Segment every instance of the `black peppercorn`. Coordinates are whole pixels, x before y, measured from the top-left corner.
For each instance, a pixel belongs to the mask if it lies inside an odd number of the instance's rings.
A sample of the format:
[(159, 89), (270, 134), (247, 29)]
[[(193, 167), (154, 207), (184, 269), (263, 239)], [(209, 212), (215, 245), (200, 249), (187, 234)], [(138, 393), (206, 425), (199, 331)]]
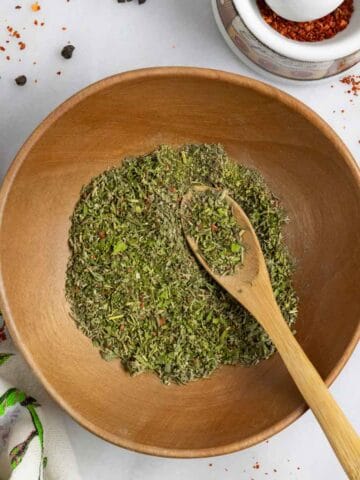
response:
[(75, 49), (76, 48), (72, 45), (67, 45), (62, 49), (61, 54), (65, 59), (68, 59), (72, 58), (73, 53)]
[(25, 85), (27, 81), (27, 77), (24, 75), (20, 75), (22, 76), (18, 76), (15, 80), (16, 84), (19, 86), (23, 86)]

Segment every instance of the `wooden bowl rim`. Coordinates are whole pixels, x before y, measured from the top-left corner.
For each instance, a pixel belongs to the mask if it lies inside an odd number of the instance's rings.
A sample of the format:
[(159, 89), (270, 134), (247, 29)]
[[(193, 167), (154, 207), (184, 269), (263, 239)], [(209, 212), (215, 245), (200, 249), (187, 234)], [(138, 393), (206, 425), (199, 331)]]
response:
[[(249, 88), (276, 100), (302, 115), (330, 140), (334, 147), (340, 154), (352, 176), (356, 181), (360, 191), (360, 171), (352, 155), (341, 139), (321, 117), (310, 108), (294, 97), (272, 86), (251, 78), (219, 70), (193, 67), (155, 67), (134, 70), (114, 75), (98, 81), (79, 91), (61, 104), (41, 122), (25, 142), (15, 157), (3, 181), (0, 192), (0, 235), (7, 198), (20, 167), (33, 147), (42, 136), (61, 116), (87, 97), (114, 85), (130, 83), (148, 79), (165, 77), (180, 78), (195, 78), (223, 82), (236, 86)], [(105, 431), (100, 427), (93, 425), (91, 421), (81, 415), (67, 403), (66, 399), (61, 396), (46, 379), (42, 373), (37, 370), (37, 366), (26, 346), (22, 341), (6, 297), (2, 268), (2, 259), (0, 256), (0, 303), (1, 309), (12, 338), (29, 365), (47, 391), (52, 397), (73, 419), (90, 432), (113, 444), (136, 452), (163, 457), (182, 458), (192, 458), (207, 457), (228, 454), (250, 447), (263, 441), (287, 427), (307, 411), (308, 407), (305, 402), (284, 418), (260, 433), (239, 441), (220, 446), (200, 449), (181, 449), (152, 446), (123, 438)], [(345, 365), (359, 341), (360, 335), (360, 323), (342, 356), (325, 380), (327, 386), (331, 385)]]

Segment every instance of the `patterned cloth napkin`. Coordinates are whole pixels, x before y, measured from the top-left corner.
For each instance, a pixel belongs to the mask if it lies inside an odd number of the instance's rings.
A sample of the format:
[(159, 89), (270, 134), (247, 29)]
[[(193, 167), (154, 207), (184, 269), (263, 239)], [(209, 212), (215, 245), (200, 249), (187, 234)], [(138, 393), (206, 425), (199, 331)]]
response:
[(80, 480), (77, 466), (73, 451), (63, 423), (63, 415), (49, 397), (15, 348), (6, 331), (2, 318), (0, 316), (0, 480)]

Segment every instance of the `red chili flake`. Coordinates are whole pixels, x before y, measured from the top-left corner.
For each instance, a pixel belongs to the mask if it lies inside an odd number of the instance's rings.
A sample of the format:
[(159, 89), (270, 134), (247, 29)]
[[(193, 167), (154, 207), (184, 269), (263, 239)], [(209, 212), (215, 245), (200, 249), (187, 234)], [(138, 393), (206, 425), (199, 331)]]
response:
[(35, 19), (34, 21), (34, 25), (36, 25), (37, 27), (38, 23), (38, 20)]
[(167, 320), (163, 317), (159, 317), (157, 322), (159, 327), (163, 327), (161, 326), (165, 325), (166, 321)]
[(40, 26), (44, 26), (45, 24), (45, 22), (41, 22), (40, 25)]
[(10, 61), (8, 60), (10, 60), (10, 56), (6, 56), (6, 60)]
[(7, 26), (7, 30), (10, 34), (11, 33), (13, 32), (13, 28), (11, 26)]
[(266, 23), (282, 35), (293, 40), (305, 42), (316, 42), (331, 38), (347, 27), (354, 10), (353, 0), (344, 0), (340, 6), (332, 12), (322, 18), (306, 22), (296, 22), (285, 19), (278, 15), (266, 4), (265, 0), (256, 0), (261, 14)]
[(341, 81), (340, 82), (344, 84), (349, 85), (350, 89), (346, 91), (348, 92), (346, 93), (351, 93), (355, 96), (358, 96), (358, 92), (360, 91), (360, 75), (349, 75), (339, 80)]
[(260, 464), (257, 462), (253, 465), (253, 469), (259, 469), (260, 468)]
[(31, 5), (32, 12), (33, 11), (35, 12), (40, 10), (41, 8), (41, 7), (37, 1)]
[(24, 50), (26, 48), (26, 44), (23, 42), (21, 41), (17, 44), (19, 44), (20, 50)]
[(60, 76), (61, 75), (61, 71), (58, 71), (57, 74), (58, 75)]
[(0, 342), (3, 341), (5, 341), (7, 339), (5, 331), (5, 326), (4, 322), (0, 320)]
[(6, 51), (5, 47), (1, 46), (0, 47), (0, 51), (4, 51), (2, 52)]

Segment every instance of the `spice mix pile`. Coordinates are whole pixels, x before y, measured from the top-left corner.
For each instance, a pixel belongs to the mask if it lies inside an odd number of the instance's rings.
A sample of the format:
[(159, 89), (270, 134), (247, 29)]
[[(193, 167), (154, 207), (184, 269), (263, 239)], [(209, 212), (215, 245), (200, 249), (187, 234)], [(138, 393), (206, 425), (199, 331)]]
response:
[[(76, 324), (92, 341), (106, 359), (120, 359), (126, 370), (132, 374), (148, 371), (155, 372), (163, 382), (187, 383), (191, 380), (208, 376), (221, 364), (235, 364), (252, 365), (272, 355), (275, 349), (268, 336), (254, 318), (214, 282), (194, 258), (183, 235), (180, 206), (182, 197), (195, 182), (226, 190), (243, 208), (248, 215), (257, 233), (266, 258), (277, 300), (288, 323), (293, 326), (297, 315), (297, 298), (291, 283), (292, 266), (281, 232), (286, 219), (284, 213), (258, 173), (245, 167), (230, 161), (222, 147), (215, 145), (187, 145), (180, 149), (163, 146), (153, 153), (137, 158), (126, 159), (121, 166), (110, 169), (92, 180), (83, 188), (72, 218), (69, 240), (71, 255), (67, 269), (66, 292)], [(231, 245), (233, 254), (237, 255), (241, 247), (240, 241), (236, 247)]]

